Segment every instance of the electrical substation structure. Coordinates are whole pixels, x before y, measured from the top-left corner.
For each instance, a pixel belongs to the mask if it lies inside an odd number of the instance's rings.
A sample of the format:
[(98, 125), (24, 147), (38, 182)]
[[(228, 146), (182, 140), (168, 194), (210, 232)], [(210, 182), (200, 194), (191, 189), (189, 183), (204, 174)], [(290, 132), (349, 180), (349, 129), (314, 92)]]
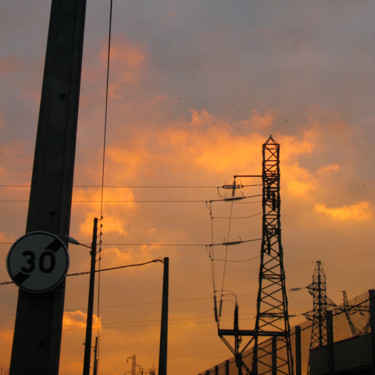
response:
[[(234, 355), (239, 375), (242, 375), (242, 368), (249, 374), (255, 375), (262, 374), (293, 374), (293, 365), (290, 336), (290, 331), (283, 259), (283, 250), (281, 242), (280, 203), (280, 146), (271, 136), (263, 145), (262, 151), (263, 155), (262, 175), (234, 175), (233, 192), (236, 188), (236, 177), (262, 177), (262, 205), (263, 211), (259, 279), (259, 286), (257, 300), (255, 330), (240, 329), (238, 315), (238, 303), (235, 304), (233, 329), (222, 329), (219, 322), (216, 303), (215, 299), (215, 316), (218, 326), (218, 334)], [(251, 370), (242, 358), (242, 353), (253, 343)], [(262, 337), (272, 337), (272, 345), (262, 345)], [(229, 343), (227, 336), (234, 337), (234, 346)], [(251, 337), (246, 343), (242, 343), (244, 336)], [(269, 358), (273, 359), (270, 363)]]
[[(344, 315), (353, 338), (363, 335), (369, 334), (370, 330), (370, 320), (360, 329), (356, 326), (352, 319), (351, 315), (356, 313), (363, 314), (368, 313), (369, 307), (363, 304), (355, 305), (349, 304), (346, 291), (342, 291), (343, 295), (343, 305), (337, 306), (327, 295), (327, 287), (326, 276), (321, 261), (317, 261), (313, 274), (312, 283), (306, 287), (313, 298), (313, 309), (303, 315), (312, 323), (310, 345), (309, 353), (311, 354), (314, 349), (320, 349), (329, 346), (329, 337), (331, 333), (329, 331), (329, 322), (332, 321), (332, 314), (342, 314)], [(311, 366), (311, 356), (310, 354), (307, 370), (308, 374), (312, 373)]]

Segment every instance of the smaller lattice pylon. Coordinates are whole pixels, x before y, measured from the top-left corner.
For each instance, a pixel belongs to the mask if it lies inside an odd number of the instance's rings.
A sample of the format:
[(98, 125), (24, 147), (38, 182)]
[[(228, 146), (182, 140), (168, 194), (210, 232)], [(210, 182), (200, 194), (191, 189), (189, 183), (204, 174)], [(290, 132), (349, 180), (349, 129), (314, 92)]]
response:
[(317, 261), (313, 274), (312, 283), (306, 287), (313, 298), (313, 310), (310, 311), (304, 314), (306, 318), (312, 322), (312, 331), (310, 345), (310, 350), (327, 345), (327, 321), (326, 317), (328, 308), (337, 306), (332, 300), (327, 297), (326, 288), (326, 276), (321, 261)]

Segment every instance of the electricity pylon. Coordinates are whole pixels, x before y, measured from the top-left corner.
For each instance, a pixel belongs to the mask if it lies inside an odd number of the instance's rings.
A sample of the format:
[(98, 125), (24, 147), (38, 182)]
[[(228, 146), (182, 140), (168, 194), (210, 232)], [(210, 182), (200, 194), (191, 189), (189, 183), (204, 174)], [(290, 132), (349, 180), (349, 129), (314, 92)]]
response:
[(327, 345), (327, 311), (328, 307), (335, 307), (336, 305), (333, 301), (328, 298), (326, 292), (326, 277), (321, 261), (317, 261), (313, 274), (312, 283), (306, 287), (313, 298), (313, 310), (305, 314), (304, 314), (308, 320), (312, 321), (312, 330), (310, 344), (310, 350)]
[[(322, 266), (321, 261), (317, 261), (313, 274), (312, 283), (306, 287), (313, 298), (313, 310), (304, 314), (308, 320), (312, 321), (312, 327), (310, 345), (310, 354), (312, 349), (319, 348), (327, 345), (327, 311), (328, 307), (333, 307), (337, 305), (326, 296), (326, 276)], [(309, 354), (308, 373), (310, 373), (310, 356)]]
[[(285, 281), (285, 274), (283, 262), (283, 251), (281, 243), (280, 204), (280, 179), (279, 156), (280, 145), (270, 136), (263, 146), (262, 150), (263, 154), (262, 175), (237, 175), (233, 177), (261, 177), (263, 181), (263, 192), (262, 196), (263, 216), (261, 253), (261, 262), (259, 276), (259, 288), (257, 300), (257, 312), (255, 330), (245, 330), (239, 328), (238, 313), (238, 306), (236, 302), (235, 306), (233, 329), (218, 329), (219, 336), (232, 352), (235, 357), (239, 375), (242, 375), (242, 368), (249, 374), (255, 375), (262, 374), (293, 374), (293, 365), (291, 349), (289, 320)], [(252, 370), (242, 361), (242, 355), (244, 351), (252, 343), (254, 342)], [(260, 343), (260, 337), (272, 337), (272, 347)], [(221, 305), (218, 313), (215, 299), (215, 318), (219, 325), (218, 314), (220, 317)], [(234, 345), (230, 344), (225, 336), (234, 336)], [(243, 344), (241, 339), (245, 336), (251, 337), (247, 343)], [(233, 182), (233, 192), (237, 183)]]
[[(259, 274), (259, 287), (257, 301), (257, 311), (254, 336), (252, 374), (256, 375), (269, 373), (288, 374), (293, 374), (293, 363), (290, 338), (290, 331), (283, 259), (283, 250), (281, 242), (280, 199), (280, 168), (279, 163), (280, 145), (270, 136), (263, 146), (263, 166), (262, 170), (263, 190), (263, 222), (261, 252), (261, 262)], [(275, 337), (275, 345), (262, 345), (259, 340), (263, 336)]]

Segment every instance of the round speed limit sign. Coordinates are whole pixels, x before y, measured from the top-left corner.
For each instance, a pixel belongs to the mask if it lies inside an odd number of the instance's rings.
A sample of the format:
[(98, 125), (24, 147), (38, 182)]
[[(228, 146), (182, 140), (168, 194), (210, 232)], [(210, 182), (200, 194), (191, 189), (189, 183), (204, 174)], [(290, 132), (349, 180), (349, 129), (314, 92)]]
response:
[(46, 292), (54, 288), (62, 282), (67, 272), (69, 265), (69, 257), (67, 249), (63, 241), (57, 236), (48, 232), (36, 231), (27, 233), (16, 241), (12, 246), (7, 257), (7, 267), (9, 275), (16, 285), (27, 292), (39, 293)]

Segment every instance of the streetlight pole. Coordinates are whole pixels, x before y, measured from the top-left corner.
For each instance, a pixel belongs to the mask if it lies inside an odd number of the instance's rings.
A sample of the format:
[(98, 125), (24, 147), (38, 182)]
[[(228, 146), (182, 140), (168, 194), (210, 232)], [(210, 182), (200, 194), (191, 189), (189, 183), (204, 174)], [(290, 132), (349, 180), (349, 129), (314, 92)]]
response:
[(97, 240), (97, 229), (98, 219), (94, 217), (93, 234), (90, 254), (91, 256), (91, 264), (90, 273), (89, 290), (87, 314), (86, 332), (84, 356), (83, 375), (89, 375), (90, 371), (91, 344), (92, 338), (92, 330), (93, 308), (94, 297), (95, 275), (96, 252)]

